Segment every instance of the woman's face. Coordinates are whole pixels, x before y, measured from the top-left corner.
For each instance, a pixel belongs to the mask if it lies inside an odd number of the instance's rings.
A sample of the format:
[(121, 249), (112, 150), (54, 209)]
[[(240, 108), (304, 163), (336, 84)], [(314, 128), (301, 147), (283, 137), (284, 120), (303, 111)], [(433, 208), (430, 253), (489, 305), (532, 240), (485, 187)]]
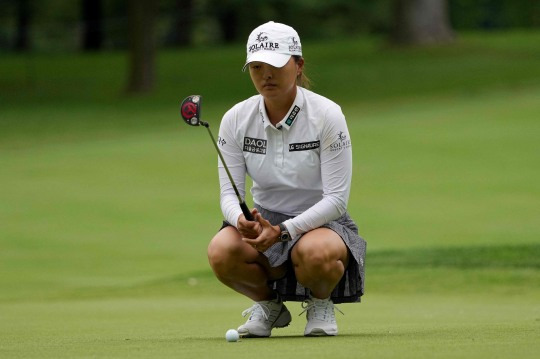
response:
[(249, 71), (253, 83), (258, 92), (265, 98), (271, 99), (274, 98), (291, 96), (293, 98), (296, 94), (296, 82), (297, 76), (301, 73), (303, 65), (303, 59), (301, 59), (297, 62), (292, 56), (284, 67), (277, 68), (262, 62), (251, 62), (249, 65)]

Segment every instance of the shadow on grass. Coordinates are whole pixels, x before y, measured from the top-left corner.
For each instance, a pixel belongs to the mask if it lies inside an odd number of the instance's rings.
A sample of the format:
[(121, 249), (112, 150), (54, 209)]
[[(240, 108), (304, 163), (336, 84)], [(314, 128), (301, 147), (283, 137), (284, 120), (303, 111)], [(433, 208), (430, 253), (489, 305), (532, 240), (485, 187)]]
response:
[[(540, 243), (514, 246), (474, 246), (468, 247), (391, 250), (368, 252), (366, 260), (366, 265), (373, 275), (373, 270), (389, 271), (393, 273), (400, 273), (400, 269), (420, 270), (437, 268), (454, 270), (460, 273), (470, 270), (489, 270), (524, 269), (536, 273), (540, 268)], [(122, 286), (78, 288), (47, 295), (39, 298), (40, 300), (69, 299), (85, 299), (111, 297), (136, 297), (158, 292), (162, 295), (170, 294), (175, 296), (188, 293), (192, 296), (201, 293), (206, 294), (210, 291), (215, 293), (217, 281), (209, 267), (208, 269), (147, 280)], [(430, 282), (425, 284), (432, 288), (434, 283)], [(416, 283), (416, 287), (421, 286), (422, 281)], [(393, 283), (391, 287), (400, 287)], [(516, 278), (508, 279), (515, 282)]]
[(540, 244), (533, 244), (514, 246), (473, 246), (449, 248), (432, 248), (409, 250), (396, 250), (378, 251), (373, 253), (367, 252), (366, 264), (371, 267), (413, 267), (424, 268), (443, 267), (459, 269), (492, 268), (519, 268), (540, 269)]

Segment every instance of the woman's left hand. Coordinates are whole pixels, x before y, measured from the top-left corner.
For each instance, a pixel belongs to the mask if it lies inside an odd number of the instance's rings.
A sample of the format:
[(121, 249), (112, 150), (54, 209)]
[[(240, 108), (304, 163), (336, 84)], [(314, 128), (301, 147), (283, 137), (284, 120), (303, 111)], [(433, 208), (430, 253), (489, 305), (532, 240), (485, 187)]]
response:
[(244, 242), (250, 245), (255, 249), (260, 252), (264, 252), (278, 241), (278, 238), (280, 234), (279, 226), (272, 226), (270, 222), (262, 217), (261, 213), (256, 213), (255, 219), (261, 226), (262, 230), (257, 238), (253, 239), (243, 238)]

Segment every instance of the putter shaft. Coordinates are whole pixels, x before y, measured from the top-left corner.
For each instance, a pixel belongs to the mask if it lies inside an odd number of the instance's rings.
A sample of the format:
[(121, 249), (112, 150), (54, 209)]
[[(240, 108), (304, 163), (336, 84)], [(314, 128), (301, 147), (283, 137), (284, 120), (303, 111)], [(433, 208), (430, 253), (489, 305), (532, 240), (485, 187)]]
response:
[(206, 128), (211, 138), (213, 144), (225, 169), (230, 181), (237, 196), (240, 206), (245, 217), (248, 221), (253, 221), (254, 219), (246, 204), (240, 194), (233, 179), (220, 150), (207, 122), (201, 121), (200, 120), (200, 124)]

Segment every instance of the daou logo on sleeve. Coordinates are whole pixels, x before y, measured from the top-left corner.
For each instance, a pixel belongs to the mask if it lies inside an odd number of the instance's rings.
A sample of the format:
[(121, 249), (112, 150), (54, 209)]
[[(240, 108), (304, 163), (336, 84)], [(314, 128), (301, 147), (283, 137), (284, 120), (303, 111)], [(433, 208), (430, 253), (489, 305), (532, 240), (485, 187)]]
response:
[(267, 140), (248, 137), (244, 137), (244, 142), (243, 151), (245, 152), (249, 152), (259, 154), (266, 154), (267, 142)]

